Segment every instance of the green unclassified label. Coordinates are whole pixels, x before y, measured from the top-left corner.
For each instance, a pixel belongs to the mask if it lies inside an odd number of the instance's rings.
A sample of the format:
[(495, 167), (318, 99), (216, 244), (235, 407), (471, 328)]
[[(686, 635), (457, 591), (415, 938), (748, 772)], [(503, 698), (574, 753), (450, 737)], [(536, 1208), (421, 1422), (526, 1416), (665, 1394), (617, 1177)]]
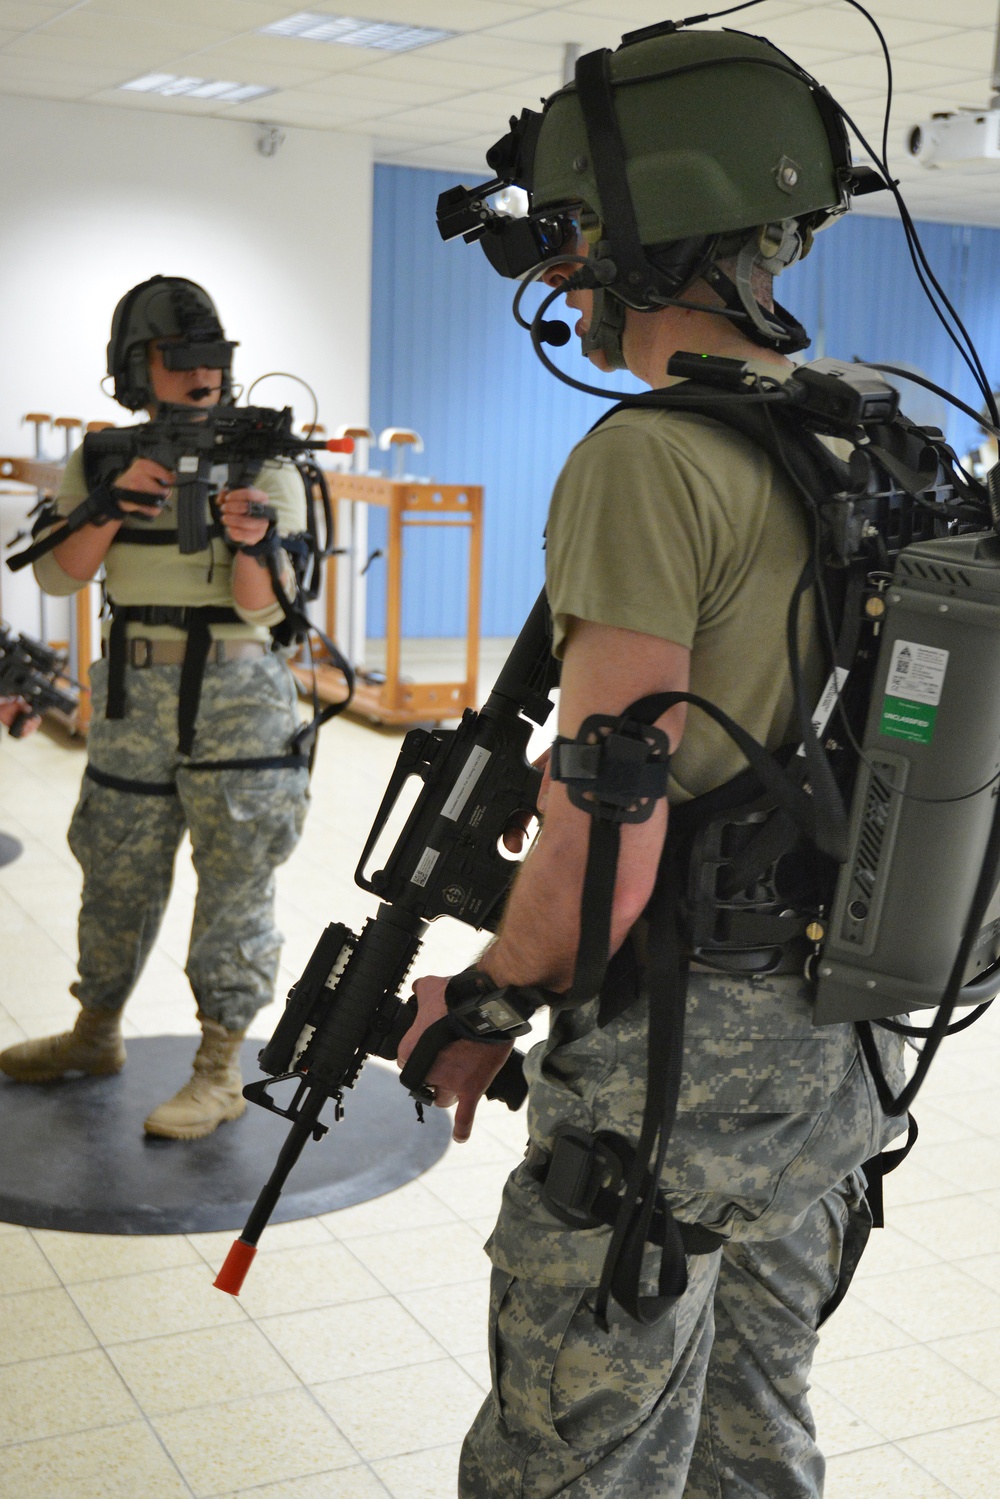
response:
[(937, 710), (936, 706), (912, 702), (895, 696), (885, 695), (883, 702), (880, 731), (885, 736), (896, 737), (913, 742), (927, 744), (931, 742)]

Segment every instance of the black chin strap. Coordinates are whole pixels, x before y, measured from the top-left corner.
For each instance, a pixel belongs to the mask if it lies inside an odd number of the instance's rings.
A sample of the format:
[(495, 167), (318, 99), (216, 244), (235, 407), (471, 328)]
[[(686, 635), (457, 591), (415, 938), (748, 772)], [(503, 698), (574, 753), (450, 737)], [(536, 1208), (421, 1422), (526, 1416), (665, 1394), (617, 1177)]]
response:
[(771, 308), (759, 307), (763, 319), (773, 330), (769, 333), (757, 326), (753, 318), (748, 315), (736, 284), (714, 263), (701, 272), (701, 277), (724, 302), (727, 312), (739, 320), (739, 329), (751, 342), (787, 355), (807, 348), (812, 340), (806, 330), (790, 312), (775, 301)]

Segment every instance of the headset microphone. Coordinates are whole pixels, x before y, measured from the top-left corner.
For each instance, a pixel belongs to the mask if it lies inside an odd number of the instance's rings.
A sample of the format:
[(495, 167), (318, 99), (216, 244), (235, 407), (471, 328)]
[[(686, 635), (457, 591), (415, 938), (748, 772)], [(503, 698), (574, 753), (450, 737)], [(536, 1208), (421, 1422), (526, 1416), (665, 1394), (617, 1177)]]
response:
[(569, 342), (571, 335), (570, 327), (564, 322), (557, 320), (541, 321), (537, 326), (538, 337), (541, 342), (558, 347), (563, 346)]

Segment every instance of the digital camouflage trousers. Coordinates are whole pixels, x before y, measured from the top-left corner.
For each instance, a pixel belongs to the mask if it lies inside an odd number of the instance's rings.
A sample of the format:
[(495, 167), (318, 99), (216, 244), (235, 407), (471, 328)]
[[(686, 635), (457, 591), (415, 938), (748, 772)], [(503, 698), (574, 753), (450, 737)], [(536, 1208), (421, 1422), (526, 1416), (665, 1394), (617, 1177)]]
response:
[(180, 666), (128, 667), (126, 716), (119, 721), (105, 718), (107, 663), (99, 660), (91, 669), (94, 714), (88, 741), (88, 763), (101, 773), (162, 788), (158, 794), (119, 790), (85, 776), (69, 831), (69, 844), (84, 873), (79, 923), (79, 979), (72, 990), (85, 1008), (121, 1009), (135, 986), (158, 933), (171, 889), (176, 852), (186, 828), (190, 836), (198, 889), (185, 971), (200, 1010), (232, 1031), (244, 1029), (254, 1014), (272, 1000), (282, 939), (274, 919), (274, 871), (293, 851), (301, 834), (308, 798), (308, 773), (304, 767), (245, 770), (198, 771), (197, 762), (284, 755), (297, 724), (294, 683), (286, 662), (276, 654), (206, 666), (192, 756), (183, 758), (177, 751), (177, 706)]
[[(851, 1026), (813, 1028), (808, 1000), (794, 978), (742, 981), (698, 970), (690, 978), (680, 1106), (661, 1182), (676, 1217), (722, 1232), (728, 1242), (713, 1254), (688, 1258), (688, 1289), (660, 1322), (643, 1328), (612, 1303), (609, 1333), (598, 1330), (591, 1311), (610, 1231), (570, 1229), (547, 1211), (531, 1173), (519, 1166), (506, 1185), (499, 1221), (487, 1248), (494, 1264), (489, 1332), (493, 1387), (463, 1445), (459, 1483), (460, 1499), (762, 1499), (820, 1499), (825, 1471), (806, 1395), (820, 1312), (850, 1276), (870, 1225), (859, 1167), (902, 1129), (883, 1115)], [(646, 1007), (639, 1003), (603, 1031), (596, 1026), (596, 1005), (555, 1015), (550, 1038), (529, 1054), (529, 1132), (546, 1149), (560, 1123), (638, 1138), (646, 1075)], [(885, 1056), (890, 1084), (901, 1084), (901, 1043), (890, 1037)], [(655, 1291), (656, 1251), (649, 1251), (647, 1292)]]

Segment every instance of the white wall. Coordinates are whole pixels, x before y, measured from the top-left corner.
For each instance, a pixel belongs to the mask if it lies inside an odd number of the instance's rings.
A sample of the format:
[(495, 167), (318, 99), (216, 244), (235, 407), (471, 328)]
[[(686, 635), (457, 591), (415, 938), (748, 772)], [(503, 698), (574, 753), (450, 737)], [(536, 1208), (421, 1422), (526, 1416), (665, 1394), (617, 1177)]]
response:
[[(245, 383), (270, 369), (293, 371), (315, 387), (326, 427), (367, 420), (371, 238), (371, 145), (364, 136), (290, 128), (278, 155), (265, 159), (255, 150), (256, 126), (243, 122), (0, 95), (0, 131), (5, 157), (0, 235), (0, 454), (30, 454), (33, 438), (20, 419), (27, 410), (125, 423), (133, 418), (100, 390), (112, 310), (124, 290), (155, 273), (184, 275), (205, 285), (217, 302), (227, 334), (240, 341), (234, 364), (236, 379)], [(37, 594), (30, 579), (2, 568), (0, 612), (21, 630), (36, 631), (38, 622)], [(253, 396), (262, 404), (293, 404), (297, 419), (309, 420), (312, 408), (307, 392), (287, 381), (268, 381)], [(5, 546), (28, 506), (9, 495), (0, 495), (0, 545)], [(61, 608), (52, 606), (49, 633), (65, 639)], [(49, 439), (53, 453), (61, 449), (61, 437)]]

